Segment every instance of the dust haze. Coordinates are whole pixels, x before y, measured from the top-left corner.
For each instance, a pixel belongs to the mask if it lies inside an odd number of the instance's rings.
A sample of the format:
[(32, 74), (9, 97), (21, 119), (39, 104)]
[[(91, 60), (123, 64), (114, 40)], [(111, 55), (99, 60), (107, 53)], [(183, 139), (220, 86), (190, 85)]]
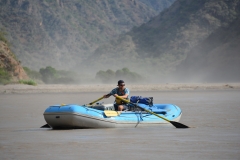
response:
[[(124, 55), (120, 53), (111, 54), (107, 53), (101, 55), (97, 52), (90, 54), (81, 61), (69, 69), (78, 72), (82, 84), (91, 83), (102, 83), (106, 84), (111, 83), (115, 83), (119, 79), (123, 79), (129, 83), (202, 83), (207, 83), (236, 82), (240, 82), (240, 76), (239, 72), (240, 68), (240, 32), (238, 28), (240, 20), (238, 20), (228, 28), (221, 28), (212, 33), (209, 37), (197, 45), (188, 50), (189, 51), (182, 55), (172, 54), (163, 54), (157, 57), (142, 57), (138, 55), (131, 56), (130, 54)], [(133, 80), (125, 75), (120, 77), (116, 77), (111, 80), (100, 80), (96, 78), (97, 72), (111, 70), (114, 72), (123, 68), (127, 68), (132, 72), (136, 73), (142, 76), (142, 78)]]
[[(199, 44), (193, 47), (183, 55), (165, 54), (155, 57), (142, 57), (138, 55), (132, 56), (128, 54), (126, 55), (117, 52), (114, 54), (107, 53), (105, 54), (101, 54), (95, 51), (94, 53), (90, 53), (84, 57), (76, 57), (74, 63), (73, 60), (68, 63), (61, 61), (53, 65), (56, 69), (60, 69), (72, 71), (76, 73), (74, 77), (77, 84), (97, 84), (101, 83), (106, 84), (115, 84), (117, 80), (122, 79), (126, 81), (126, 83), (133, 84), (160, 83), (207, 83), (236, 82), (240, 82), (240, 76), (239, 72), (240, 68), (240, 44), (239, 30), (236, 29), (240, 21), (238, 21), (227, 29), (220, 28)], [(129, 75), (123, 74), (119, 76), (115, 73), (123, 68), (127, 68), (133, 74)], [(112, 72), (110, 76), (106, 74), (104, 79), (97, 77), (97, 73), (101, 71), (106, 73), (110, 70)], [(142, 77), (134, 77), (136, 74)]]
[[(126, 81), (126, 83), (132, 84), (167, 83), (203, 83), (240, 82), (240, 76), (239, 72), (240, 68), (240, 57), (238, 51), (240, 50), (239, 47), (231, 51), (231, 56), (229, 56), (229, 51), (224, 50), (221, 52), (211, 54), (206, 56), (202, 56), (203, 54), (198, 51), (191, 51), (192, 54), (188, 54), (185, 59), (175, 60), (177, 61), (173, 62), (162, 57), (158, 58), (146, 59), (138, 58), (140, 59), (128, 59), (124, 58), (112, 59), (101, 59), (94, 61), (90, 60), (86, 60), (83, 64), (71, 69), (77, 72), (80, 80), (79, 83), (84, 84), (94, 83), (113, 84), (117, 82), (117, 80), (122, 79)], [(125, 67), (129, 69), (132, 72), (134, 72), (142, 76), (141, 79), (134, 80), (124, 75), (119, 77), (113, 76), (112, 79), (102, 80), (96, 77), (97, 72), (111, 70), (115, 72)]]
[[(121, 53), (117, 53), (114, 55), (105, 54), (104, 56), (97, 56), (98, 53), (88, 58), (82, 65), (84, 65), (82, 71), (89, 75), (89, 77), (94, 77), (99, 70), (106, 70), (110, 69), (114, 71), (126, 67), (131, 71), (141, 75), (144, 78), (140, 81), (136, 81), (126, 80), (130, 83), (200, 83), (207, 83), (236, 82), (240, 82), (240, 73), (239, 75), (240, 67), (240, 32), (239, 28), (240, 22), (240, 17), (227, 27), (221, 27), (216, 30), (205, 39), (189, 49), (187, 52), (182, 55), (174, 54), (163, 54), (157, 57), (146, 57), (126, 55), (126, 56)], [(119, 77), (120, 79), (124, 79), (127, 77)]]

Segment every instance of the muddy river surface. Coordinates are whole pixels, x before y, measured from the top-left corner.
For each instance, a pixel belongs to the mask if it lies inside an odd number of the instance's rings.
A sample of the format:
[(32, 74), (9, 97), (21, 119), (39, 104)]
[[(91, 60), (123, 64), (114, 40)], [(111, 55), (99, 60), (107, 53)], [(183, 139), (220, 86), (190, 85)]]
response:
[[(104, 93), (100, 92), (90, 93), (46, 93), (24, 94), (0, 94), (0, 160), (9, 159), (27, 160), (38, 159), (90, 159), (98, 160), (115, 159), (163, 159), (167, 160), (174, 159), (210, 159), (225, 159), (240, 159), (240, 91), (220, 90), (216, 91), (175, 91), (153, 92), (132, 92), (131, 95), (151, 96), (154, 97), (154, 103), (170, 103), (178, 105), (182, 110), (183, 114), (180, 123), (194, 127), (189, 129), (177, 129), (173, 127), (120, 128), (114, 129), (89, 129), (61, 130), (41, 129), (40, 127), (46, 123), (43, 116), (44, 110), (50, 105), (65, 103), (66, 104), (86, 104), (100, 98)], [(114, 98), (104, 99), (105, 103), (113, 102)]]

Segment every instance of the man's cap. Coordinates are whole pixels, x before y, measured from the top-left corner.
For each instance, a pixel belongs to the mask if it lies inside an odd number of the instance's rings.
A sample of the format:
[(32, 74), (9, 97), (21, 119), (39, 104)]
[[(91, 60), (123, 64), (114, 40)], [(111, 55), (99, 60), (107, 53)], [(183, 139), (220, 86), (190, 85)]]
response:
[(119, 86), (121, 84), (125, 82), (123, 80), (119, 80), (118, 83)]

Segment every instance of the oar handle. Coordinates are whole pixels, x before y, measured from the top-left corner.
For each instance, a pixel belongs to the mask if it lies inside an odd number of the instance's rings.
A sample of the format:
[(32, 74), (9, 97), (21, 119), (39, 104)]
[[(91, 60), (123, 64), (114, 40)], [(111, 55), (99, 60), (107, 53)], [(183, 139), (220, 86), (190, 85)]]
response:
[(97, 102), (98, 101), (102, 100), (104, 97), (104, 96), (88, 104), (91, 105)]
[[(104, 98), (106, 97), (104, 96), (88, 104), (89, 105), (91, 105), (103, 99)], [(110, 94), (107, 94), (108, 97)]]

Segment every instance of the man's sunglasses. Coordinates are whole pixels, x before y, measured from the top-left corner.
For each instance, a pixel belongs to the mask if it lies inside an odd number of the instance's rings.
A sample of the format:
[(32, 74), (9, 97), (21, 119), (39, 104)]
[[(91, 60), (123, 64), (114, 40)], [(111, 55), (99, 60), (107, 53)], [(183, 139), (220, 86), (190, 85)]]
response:
[(120, 84), (122, 85), (118, 85), (121, 86), (125, 86), (125, 84)]

